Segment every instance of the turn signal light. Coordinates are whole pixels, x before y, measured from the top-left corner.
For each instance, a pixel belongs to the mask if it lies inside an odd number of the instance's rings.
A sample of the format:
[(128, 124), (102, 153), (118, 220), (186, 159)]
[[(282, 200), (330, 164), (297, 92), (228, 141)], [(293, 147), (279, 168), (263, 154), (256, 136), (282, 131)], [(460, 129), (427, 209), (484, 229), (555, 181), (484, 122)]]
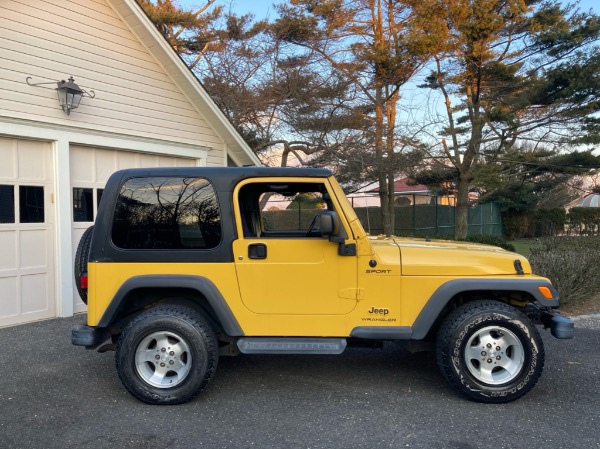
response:
[(544, 286), (539, 286), (538, 289), (543, 296), (548, 299), (552, 299), (553, 297), (551, 290), (548, 287)]

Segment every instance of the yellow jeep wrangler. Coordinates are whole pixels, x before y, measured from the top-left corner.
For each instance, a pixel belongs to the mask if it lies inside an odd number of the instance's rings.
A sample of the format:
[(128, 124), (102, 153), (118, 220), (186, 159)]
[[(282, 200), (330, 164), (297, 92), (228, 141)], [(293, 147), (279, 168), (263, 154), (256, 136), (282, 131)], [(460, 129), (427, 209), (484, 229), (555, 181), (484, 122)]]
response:
[(105, 187), (95, 225), (84, 234), (77, 251), (75, 269), (78, 290), (88, 306), (87, 323), (73, 328), (72, 343), (83, 347), (116, 350), (116, 366), (123, 385), (136, 399), (153, 404), (177, 404), (190, 400), (203, 390), (215, 373), (219, 356), (243, 354), (341, 354), (347, 346), (379, 345), (394, 341), (411, 350), (435, 349), (442, 375), (454, 390), (472, 400), (495, 403), (512, 401), (526, 394), (536, 384), (544, 366), (544, 348), (536, 323), (545, 326), (556, 338), (572, 338), (573, 322), (558, 313), (559, 299), (549, 280), (533, 275), (528, 260), (517, 254), (491, 246), (420, 239), (369, 237), (337, 182), (328, 170), (293, 168), (193, 168), (126, 169), (113, 174)]

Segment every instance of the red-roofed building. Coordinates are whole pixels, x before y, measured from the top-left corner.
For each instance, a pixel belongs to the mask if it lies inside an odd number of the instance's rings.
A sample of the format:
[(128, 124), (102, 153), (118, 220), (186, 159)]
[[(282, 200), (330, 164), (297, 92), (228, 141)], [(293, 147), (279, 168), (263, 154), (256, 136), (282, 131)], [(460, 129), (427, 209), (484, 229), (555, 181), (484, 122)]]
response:
[[(426, 186), (421, 184), (411, 185), (408, 177), (395, 180), (394, 187), (394, 193), (396, 206), (405, 206), (431, 204), (448, 205), (455, 205), (455, 199), (454, 195), (445, 195), (439, 196), (433, 192)], [(379, 206), (379, 187), (372, 187), (377, 184), (369, 184), (355, 193), (347, 195), (354, 207), (375, 207)]]

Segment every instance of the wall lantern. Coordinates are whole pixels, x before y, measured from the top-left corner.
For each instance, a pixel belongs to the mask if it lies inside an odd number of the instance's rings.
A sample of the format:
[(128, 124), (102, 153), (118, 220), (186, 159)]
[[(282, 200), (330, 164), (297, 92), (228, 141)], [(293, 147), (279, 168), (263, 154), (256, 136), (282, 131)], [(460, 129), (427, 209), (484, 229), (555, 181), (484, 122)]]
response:
[[(60, 105), (63, 111), (70, 115), (71, 110), (75, 109), (78, 107), (82, 97), (86, 96), (91, 98), (95, 98), (95, 93), (93, 90), (87, 91), (81, 88), (74, 82), (74, 78), (71, 76), (68, 81), (62, 80), (56, 82), (57, 86), (56, 89)], [(42, 85), (54, 84), (54, 82), (31, 83), (30, 81), (33, 77), (27, 77), (26, 80), (27, 84), (34, 86), (38, 86), (45, 87)]]

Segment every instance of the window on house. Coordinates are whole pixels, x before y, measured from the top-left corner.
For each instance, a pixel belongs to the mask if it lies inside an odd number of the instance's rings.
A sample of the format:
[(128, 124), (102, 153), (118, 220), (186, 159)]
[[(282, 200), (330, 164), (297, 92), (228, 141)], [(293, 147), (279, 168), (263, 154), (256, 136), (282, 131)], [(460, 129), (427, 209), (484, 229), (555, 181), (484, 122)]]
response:
[(20, 206), (20, 223), (44, 223), (44, 205), (44, 186), (19, 186)]
[(0, 185), (0, 223), (15, 223), (15, 215), (14, 192), (14, 185)]
[(73, 188), (73, 222), (92, 222), (94, 218), (93, 188), (77, 188)]

